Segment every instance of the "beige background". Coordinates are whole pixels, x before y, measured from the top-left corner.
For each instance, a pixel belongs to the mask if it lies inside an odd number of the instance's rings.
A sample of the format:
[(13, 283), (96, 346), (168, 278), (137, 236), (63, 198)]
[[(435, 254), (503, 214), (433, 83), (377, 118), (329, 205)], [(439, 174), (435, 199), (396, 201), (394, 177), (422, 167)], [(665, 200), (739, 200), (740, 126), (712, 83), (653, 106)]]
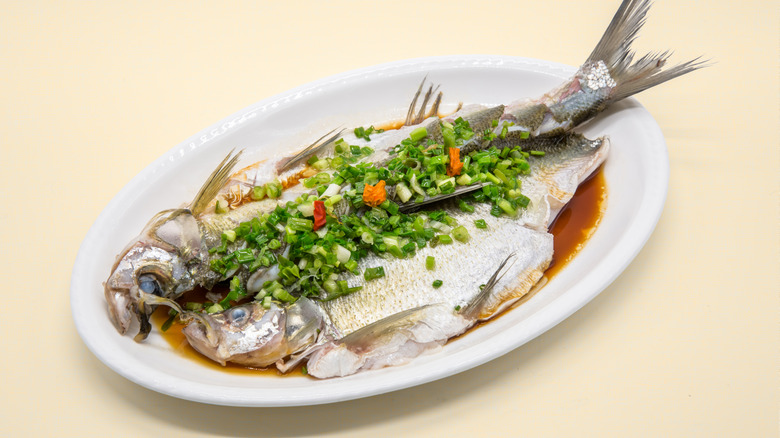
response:
[(671, 159), (670, 188), (664, 214), (645, 248), (617, 281), (583, 309), (536, 340), (495, 361), (459, 375), (411, 389), (355, 401), (315, 407), (266, 409), (213, 407), (170, 398), (136, 386), (105, 367), (86, 348), (75, 331), (69, 307), (70, 272), (81, 240), (104, 206), (138, 172), (170, 148), (201, 129), (254, 102), (323, 76), (399, 59), (446, 54), (494, 54), (527, 56), (578, 65), (589, 53), (617, 7), (619, 1), (555, 1), (449, 2), (419, 4), (399, 1), (305, 3), (73, 2), (2, 2), (0, 8), (0, 172), (2, 216), (0, 262), (3, 286), (0, 436), (392, 436), (399, 433), (416, 436), (778, 436), (778, 296), (780, 281), (779, 177), (778, 3), (761, 1), (657, 1), (637, 45), (640, 50), (675, 48), (675, 61), (702, 55), (714, 59), (714, 66), (638, 96), (665, 132)]

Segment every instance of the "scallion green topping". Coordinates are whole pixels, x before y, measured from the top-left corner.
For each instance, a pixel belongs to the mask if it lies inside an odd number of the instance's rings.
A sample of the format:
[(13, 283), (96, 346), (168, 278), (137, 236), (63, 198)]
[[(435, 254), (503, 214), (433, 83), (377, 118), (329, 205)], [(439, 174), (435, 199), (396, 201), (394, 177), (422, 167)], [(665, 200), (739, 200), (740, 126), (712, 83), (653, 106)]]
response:
[(432, 285), (434, 288), (438, 288), (442, 286), (443, 285), (443, 281), (438, 279), (432, 283)]
[[(211, 269), (225, 279), (231, 279), (230, 292), (218, 303), (207, 303), (199, 308), (212, 313), (226, 309), (246, 298), (241, 282), (253, 273), (278, 264), (278, 279), (264, 284), (255, 297), (266, 309), (273, 303), (292, 302), (302, 296), (324, 300), (330, 300), (360, 290), (360, 285), (349, 286), (345, 279), (360, 274), (358, 262), (369, 254), (407, 258), (426, 246), (470, 241), (469, 231), (444, 211), (426, 211), (418, 213), (402, 213), (399, 205), (454, 192), (459, 187), (483, 182), (483, 188), (458, 199), (456, 203), (462, 212), (473, 213), (477, 203), (490, 203), (490, 214), (514, 216), (531, 201), (521, 193), (520, 178), (530, 172), (529, 158), (541, 155), (537, 151), (525, 152), (518, 146), (501, 148), (491, 147), (460, 156), (459, 173), (448, 175), (449, 148), (460, 147), (476, 135), (466, 120), (459, 118), (451, 123), (441, 121), (442, 145), (428, 137), (428, 129), (421, 127), (413, 130), (408, 137), (393, 149), (392, 159), (380, 168), (363, 160), (374, 152), (371, 147), (352, 145), (341, 138), (334, 143), (334, 155), (326, 158), (310, 157), (306, 162), (318, 172), (301, 182), (312, 192), (280, 205), (274, 211), (263, 214), (222, 233), (219, 241), (209, 249)], [(277, 180), (250, 189), (251, 200), (278, 199), (282, 193), (282, 184)], [(363, 196), (367, 185), (376, 186), (381, 180), (388, 189), (387, 199), (373, 209), (364, 203)], [(361, 282), (384, 277), (384, 268), (378, 267), (365, 269)], [(370, 135), (381, 131), (371, 127), (355, 129), (355, 136), (370, 142)], [(327, 212), (325, 224), (314, 226), (316, 203)], [(344, 204), (361, 213), (336, 216)], [(427, 256), (425, 262), (426, 270), (436, 270), (435, 257)], [(494, 139), (499, 122), (495, 120), (492, 132), (481, 133), (486, 140)], [(501, 122), (500, 136), (506, 137), (511, 123)], [(220, 197), (216, 211), (228, 211), (227, 202)], [(480, 229), (488, 228), (484, 219), (477, 219), (474, 225)]]
[(415, 142), (420, 140), (424, 138), (428, 135), (427, 130), (425, 127), (421, 127), (414, 129), (410, 134), (410, 139)]
[(465, 227), (461, 226), (457, 227), (452, 230), (452, 236), (454, 239), (464, 243), (468, 241), (470, 237), (468, 231)]
[(385, 275), (384, 268), (381, 266), (373, 268), (367, 268), (364, 272), (364, 278), (366, 281), (370, 281), (374, 279), (384, 277)]
[(362, 127), (355, 128), (354, 133), (357, 138), (362, 138), (367, 141), (371, 141), (369, 135), (375, 132), (378, 133), (385, 132), (381, 129), (377, 129), (370, 125), (367, 129)]

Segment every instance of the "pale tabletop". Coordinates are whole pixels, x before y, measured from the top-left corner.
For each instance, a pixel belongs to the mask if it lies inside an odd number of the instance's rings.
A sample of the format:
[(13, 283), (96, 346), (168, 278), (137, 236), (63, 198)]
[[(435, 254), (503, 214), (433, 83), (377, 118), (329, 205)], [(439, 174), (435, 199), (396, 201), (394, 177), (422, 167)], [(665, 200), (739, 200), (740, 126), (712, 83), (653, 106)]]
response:
[(493, 54), (532, 57), (576, 66), (586, 58), (620, 2), (563, 0), (547, 2), (211, 2), (4, 2), (0, 7), (0, 97), (2, 212), (0, 264), (3, 276), (1, 436), (10, 436), (725, 436), (778, 436), (780, 245), (778, 123), (780, 59), (777, 2), (657, 1), (637, 42), (638, 51), (674, 49), (673, 62), (704, 55), (714, 65), (637, 96), (661, 127), (670, 153), (671, 177), (664, 213), (645, 247), (619, 278), (584, 308), (533, 341), (500, 358), (466, 372), (422, 386), (364, 399), (319, 406), (288, 408), (229, 408), (183, 401), (147, 390), (114, 373), (91, 354), (75, 331), (69, 304), (71, 270), (81, 241), (103, 208), (139, 171), (187, 137), (250, 104), (319, 78), (353, 69), (415, 57), (458, 54)]

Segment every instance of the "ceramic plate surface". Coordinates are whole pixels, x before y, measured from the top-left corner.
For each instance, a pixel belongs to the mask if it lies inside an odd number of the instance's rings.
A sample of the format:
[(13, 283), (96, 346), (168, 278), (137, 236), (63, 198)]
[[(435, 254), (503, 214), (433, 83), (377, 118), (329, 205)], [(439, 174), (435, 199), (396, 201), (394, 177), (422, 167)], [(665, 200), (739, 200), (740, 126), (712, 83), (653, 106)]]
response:
[(448, 344), (439, 352), (419, 357), (407, 365), (360, 373), (352, 376), (321, 381), (297, 375), (284, 378), (227, 373), (199, 364), (176, 353), (155, 331), (145, 343), (135, 343), (131, 336), (120, 336), (109, 321), (102, 288), (116, 256), (156, 212), (189, 202), (213, 169), (232, 148), (246, 148), (242, 163), (280, 155), (308, 144), (337, 126), (355, 127), (403, 119), (412, 95), (425, 75), (444, 92), (444, 110), (453, 110), (458, 103), (506, 104), (521, 98), (540, 96), (574, 74), (574, 67), (534, 59), (494, 56), (451, 56), (408, 60), (348, 72), (310, 83), (253, 105), (200, 132), (167, 152), (130, 181), (111, 201), (92, 226), (80, 248), (72, 274), (71, 287), (72, 312), (79, 333), (90, 350), (115, 372), (142, 386), (175, 397), (212, 404), (242, 406), (292, 406), (336, 402), (383, 393), (429, 382), (475, 367), (519, 347), (559, 323), (597, 295), (617, 277), (641, 249), (660, 216), (667, 190), (669, 169), (666, 147), (661, 131), (649, 113), (632, 98), (619, 103), (579, 130), (591, 138), (608, 134), (613, 146), (604, 168), (608, 192), (607, 208), (599, 227), (579, 255), (528, 301), (500, 318)]

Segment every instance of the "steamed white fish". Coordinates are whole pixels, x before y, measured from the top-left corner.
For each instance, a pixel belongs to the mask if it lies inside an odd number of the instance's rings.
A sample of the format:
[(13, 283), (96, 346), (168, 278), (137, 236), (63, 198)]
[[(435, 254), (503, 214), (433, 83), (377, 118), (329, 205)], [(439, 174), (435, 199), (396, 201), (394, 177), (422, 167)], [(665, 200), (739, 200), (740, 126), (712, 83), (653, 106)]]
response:
[[(429, 88), (418, 111), (415, 106), (424, 86), (418, 89), (403, 128), (381, 132), (367, 127), (345, 132), (334, 130), (297, 154), (248, 165), (236, 171), (241, 153), (230, 155), (220, 164), (188, 206), (159, 213), (119, 257), (104, 287), (110, 318), (120, 333), (127, 332), (135, 319), (140, 322), (139, 341), (152, 330), (147, 318), (157, 305), (172, 306), (189, 325), (184, 332), (193, 347), (216, 362), (263, 367), (273, 364), (283, 370), (306, 360), (310, 375), (325, 378), (402, 363), (445, 342), (480, 320), (494, 316), (537, 286), (552, 258), (552, 237), (546, 229), (578, 187), (606, 158), (610, 146), (607, 138), (587, 139), (571, 131), (614, 102), (703, 66), (695, 60), (664, 69), (668, 54), (647, 55), (634, 62), (630, 47), (650, 5), (646, 0), (625, 0), (596, 48), (574, 77), (540, 98), (496, 106), (466, 105), (448, 117), (437, 116), (441, 95)], [(230, 279), (230, 293), (203, 308), (185, 308), (173, 301), (197, 287), (209, 288)], [(418, 212), (409, 214), (407, 208), (424, 207)]]

